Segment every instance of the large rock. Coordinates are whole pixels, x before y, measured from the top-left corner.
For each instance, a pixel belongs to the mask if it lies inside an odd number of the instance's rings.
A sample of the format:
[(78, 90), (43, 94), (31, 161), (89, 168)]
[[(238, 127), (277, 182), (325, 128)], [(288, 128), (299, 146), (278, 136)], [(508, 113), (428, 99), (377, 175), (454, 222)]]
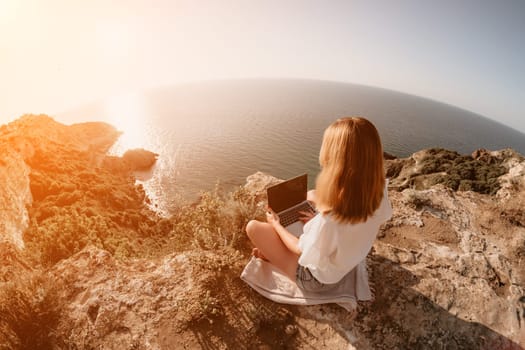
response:
[(155, 163), (159, 154), (147, 150), (141, 149), (133, 149), (125, 152), (122, 157), (125, 163), (127, 163), (132, 170), (138, 170), (136, 171), (146, 170), (150, 169)]
[(187, 256), (183, 254), (167, 256), (157, 260), (132, 260), (125, 263), (117, 260), (106, 251), (91, 247), (58, 264), (49, 272), (56, 277), (58, 285), (64, 286), (60, 298), (66, 307), (63, 317), (57, 327), (57, 343), (66, 345), (69, 341), (89, 348), (128, 349), (161, 349), (162, 340), (172, 335), (161, 333), (161, 325), (168, 320), (175, 322), (185, 317), (182, 310), (188, 306), (188, 293), (198, 293), (198, 286), (192, 273), (192, 267)]
[(106, 251), (87, 246), (84, 250), (54, 266), (49, 272), (60, 291), (58, 298), (63, 306), (61, 317), (52, 335), (52, 342), (59, 348), (67, 348), (73, 344), (82, 348), (127, 349), (166, 349), (233, 348), (246, 349), (257, 348), (265, 336), (258, 333), (258, 329), (268, 332), (271, 338), (267, 343), (273, 348), (292, 339), (294, 334), (286, 329), (295, 329), (288, 323), (293, 320), (290, 312), (252, 293), (240, 279), (239, 274), (244, 260), (239, 253), (229, 252), (194, 251), (167, 255), (151, 259), (132, 259), (121, 262)]
[(32, 203), (29, 178), (30, 169), (24, 161), (22, 154), (15, 152), (10, 152), (8, 147), (2, 147), (2, 152), (9, 152), (8, 154), (2, 153), (0, 156), (0, 183), (2, 187), (0, 191), (0, 241), (6, 240), (12, 243), (17, 247), (22, 249), (25, 245), (23, 240), (22, 235), (29, 225), (29, 215), (27, 209)]

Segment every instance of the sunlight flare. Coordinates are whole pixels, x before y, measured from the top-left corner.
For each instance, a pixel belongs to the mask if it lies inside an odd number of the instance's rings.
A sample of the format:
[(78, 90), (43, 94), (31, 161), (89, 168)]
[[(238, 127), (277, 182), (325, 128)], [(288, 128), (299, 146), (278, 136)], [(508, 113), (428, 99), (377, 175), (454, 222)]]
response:
[(126, 150), (134, 148), (145, 147), (145, 131), (147, 127), (147, 117), (145, 114), (145, 109), (143, 96), (138, 93), (126, 93), (114, 97), (107, 100), (104, 107), (105, 113), (109, 118), (109, 122), (124, 133), (122, 135), (113, 147), (110, 152), (114, 154), (123, 154)]

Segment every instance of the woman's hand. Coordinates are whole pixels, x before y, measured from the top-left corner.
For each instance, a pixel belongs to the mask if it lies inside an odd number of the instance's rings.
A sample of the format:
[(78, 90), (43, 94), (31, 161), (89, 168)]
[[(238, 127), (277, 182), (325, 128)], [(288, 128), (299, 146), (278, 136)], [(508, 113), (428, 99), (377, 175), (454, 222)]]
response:
[(267, 209), (266, 216), (267, 222), (273, 226), (274, 227), (276, 227), (276, 225), (280, 225), (280, 220), (277, 214), (270, 208)]
[(304, 223), (306, 223), (312, 219), (316, 214), (317, 213), (312, 210), (307, 210), (309, 211), (300, 211), (298, 212), (302, 215), (301, 216), (299, 219)]

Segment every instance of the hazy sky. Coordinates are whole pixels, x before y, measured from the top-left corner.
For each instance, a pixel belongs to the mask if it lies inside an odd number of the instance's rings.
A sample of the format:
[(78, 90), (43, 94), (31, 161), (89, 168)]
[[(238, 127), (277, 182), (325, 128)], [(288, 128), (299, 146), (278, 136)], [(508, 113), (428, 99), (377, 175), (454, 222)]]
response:
[(428, 97), (476, 112), (525, 132), (525, 0), (474, 1), (466, 0), (362, 1), (212, 0), (208, 1), (148, 0), (0, 0), (0, 123), (8, 121), (28, 112), (53, 114), (102, 98), (124, 92), (197, 80), (262, 77), (269, 78), (307, 78), (340, 81), (376, 86)]

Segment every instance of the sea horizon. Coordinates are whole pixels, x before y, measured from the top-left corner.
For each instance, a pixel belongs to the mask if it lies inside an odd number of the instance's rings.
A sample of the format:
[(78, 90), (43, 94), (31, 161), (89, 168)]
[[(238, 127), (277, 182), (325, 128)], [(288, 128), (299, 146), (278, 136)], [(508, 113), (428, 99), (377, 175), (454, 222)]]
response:
[[(143, 94), (150, 94), (160, 90), (193, 86), (197, 86), (240, 82), (257, 82), (264, 81), (273, 82), (286, 81), (309, 82), (329, 83), (369, 88), (417, 98), (463, 111), (491, 121), (502, 126), (513, 130), (521, 134), (525, 137), (525, 130), (520, 130), (513, 126), (503, 123), (498, 120), (469, 109), (425, 96), (375, 85), (361, 84), (325, 79), (291, 78), (276, 78), (268, 77), (264, 78), (249, 77), (245, 78), (193, 80), (174, 84), (168, 84), (139, 90), (122, 92), (121, 94), (115, 94), (93, 100), (87, 103), (82, 103), (74, 107), (63, 109), (59, 111), (50, 112), (46, 111), (27, 111), (14, 116), (0, 116), (0, 126), (4, 125), (16, 120), (25, 115), (30, 114), (36, 115), (41, 114), (49, 115), (58, 121), (66, 123), (77, 123), (95, 121), (106, 121), (97, 119), (82, 119), (76, 122), (70, 120), (72, 112), (88, 108), (91, 106), (104, 103), (107, 101), (122, 95)], [(61, 120), (66, 116), (66, 120)]]

